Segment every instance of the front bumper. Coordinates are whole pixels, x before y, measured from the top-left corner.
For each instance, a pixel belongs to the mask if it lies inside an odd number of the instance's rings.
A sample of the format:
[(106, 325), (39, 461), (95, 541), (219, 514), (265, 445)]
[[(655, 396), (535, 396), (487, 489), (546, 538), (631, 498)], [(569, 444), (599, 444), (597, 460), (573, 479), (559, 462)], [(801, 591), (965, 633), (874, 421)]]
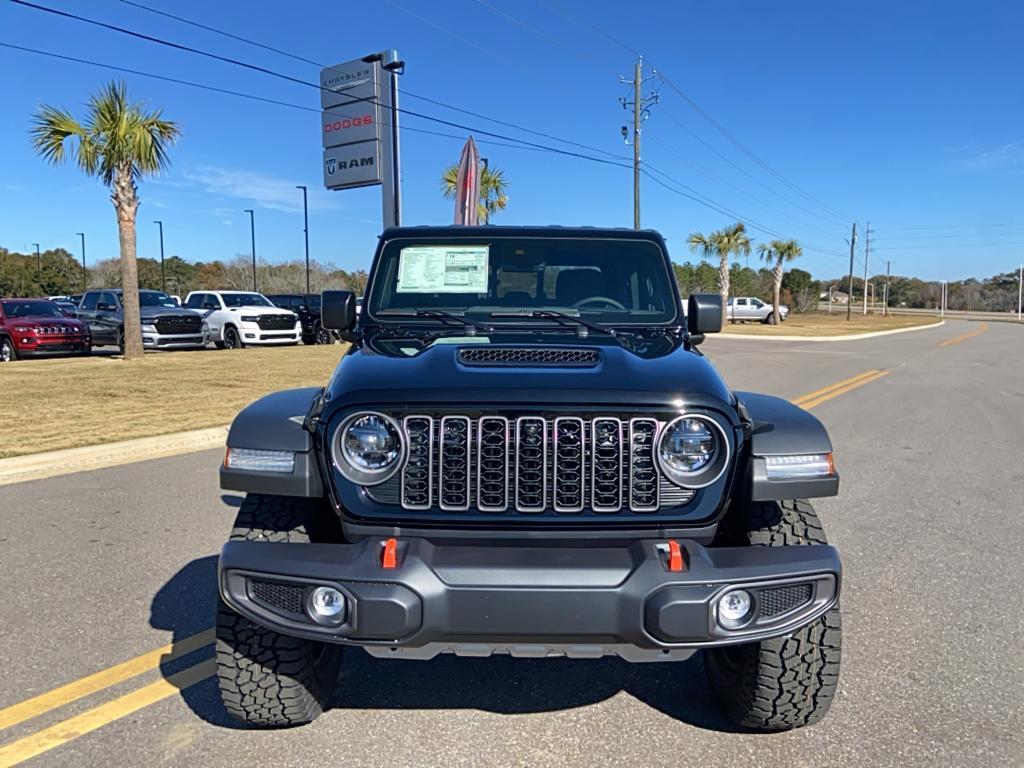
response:
[(73, 354), (81, 354), (91, 349), (91, 343), (88, 337), (77, 335), (78, 336), (33, 338), (30, 342), (26, 343), (24, 339), (19, 339), (20, 343), (16, 343), (17, 354), (22, 358), (54, 356)]
[[(822, 615), (837, 602), (842, 570), (837, 550), (828, 546), (708, 548), (680, 539), (682, 570), (671, 572), (668, 542), (648, 539), (621, 547), (441, 546), (419, 538), (397, 539), (397, 567), (382, 567), (383, 539), (368, 539), (356, 544), (302, 544), (232, 541), (224, 545), (219, 562), (219, 589), (226, 604), (253, 621), (288, 635), (362, 646), (379, 656), (429, 658), (441, 652), (480, 656), (500, 651), (520, 656), (562, 655), (594, 658), (611, 653), (636, 661), (683, 658), (697, 648), (745, 643), (788, 634)], [(332, 585), (346, 595), (348, 612), (339, 626), (319, 625), (302, 610), (311, 590), (318, 585)], [(737, 630), (725, 630), (716, 620), (715, 603), (722, 594), (740, 586), (752, 594), (756, 614)], [(779, 595), (802, 595), (802, 602), (787, 604)]]
[(297, 324), (292, 329), (278, 330), (265, 330), (254, 324), (242, 323), (237, 327), (245, 345), (260, 345), (293, 344), (301, 341), (303, 333), (301, 327)]
[(201, 332), (186, 334), (166, 334), (152, 333), (143, 331), (143, 348), (148, 349), (196, 349), (205, 347), (209, 338), (209, 332)]

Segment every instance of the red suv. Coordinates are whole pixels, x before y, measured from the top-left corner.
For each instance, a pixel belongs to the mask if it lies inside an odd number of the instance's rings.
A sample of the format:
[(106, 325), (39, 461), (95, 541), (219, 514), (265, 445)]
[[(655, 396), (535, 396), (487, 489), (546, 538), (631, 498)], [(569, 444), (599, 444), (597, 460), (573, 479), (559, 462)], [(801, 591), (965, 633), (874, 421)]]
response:
[(91, 336), (88, 327), (79, 320), (71, 318), (54, 302), (43, 299), (1, 299), (0, 304), (0, 363), (13, 361), (23, 357), (69, 354), (89, 355), (91, 351)]

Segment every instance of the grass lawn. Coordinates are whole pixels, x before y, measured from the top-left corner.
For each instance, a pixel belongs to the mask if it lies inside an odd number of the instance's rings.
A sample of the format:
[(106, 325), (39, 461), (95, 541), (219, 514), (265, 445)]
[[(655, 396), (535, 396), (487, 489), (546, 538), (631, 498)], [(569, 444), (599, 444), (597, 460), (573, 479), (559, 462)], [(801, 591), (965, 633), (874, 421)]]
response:
[(840, 312), (836, 311), (831, 314), (820, 312), (790, 314), (785, 322), (776, 326), (757, 323), (739, 324), (727, 323), (722, 332), (728, 334), (743, 334), (773, 336), (779, 335), (822, 336), (852, 334), (896, 329), (934, 324), (940, 319), (930, 315), (892, 315), (885, 317), (878, 315), (863, 315), (855, 310), (847, 323), (845, 309)]
[(0, 419), (3, 439), (0, 443), (0, 458), (184, 431), (228, 424), (240, 409), (265, 394), (287, 388), (324, 385), (346, 348), (344, 344), (263, 349), (187, 351), (148, 353), (141, 362), (129, 364), (117, 357), (101, 356), (102, 350), (92, 358), (29, 360), (0, 365)]

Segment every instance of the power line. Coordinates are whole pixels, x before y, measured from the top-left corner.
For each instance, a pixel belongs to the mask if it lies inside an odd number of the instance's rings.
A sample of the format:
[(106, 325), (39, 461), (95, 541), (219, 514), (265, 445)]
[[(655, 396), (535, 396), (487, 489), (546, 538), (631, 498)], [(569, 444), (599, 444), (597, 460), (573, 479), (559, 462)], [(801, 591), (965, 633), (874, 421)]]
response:
[(537, 0), (537, 2), (546, 7), (570, 22), (582, 27), (588, 28), (635, 56), (640, 56), (641, 53), (621, 40), (613, 36), (596, 25), (588, 22), (579, 20), (574, 16), (561, 9), (554, 4), (543, 0)]
[(791, 189), (816, 205), (830, 215), (840, 220), (845, 218), (841, 213), (822, 202), (812, 195), (806, 192), (761, 158), (704, 110), (661, 71), (660, 73), (662, 81), (691, 107), (695, 111), (739, 149), (772, 175)]

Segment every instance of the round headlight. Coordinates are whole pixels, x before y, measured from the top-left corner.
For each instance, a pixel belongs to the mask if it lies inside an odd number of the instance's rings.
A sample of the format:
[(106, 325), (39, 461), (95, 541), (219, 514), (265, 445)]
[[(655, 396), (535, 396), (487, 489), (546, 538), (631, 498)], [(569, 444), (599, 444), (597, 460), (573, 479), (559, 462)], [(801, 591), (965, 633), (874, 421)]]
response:
[(657, 457), (659, 465), (669, 480), (678, 485), (690, 488), (700, 488), (709, 485), (719, 478), (726, 467), (729, 447), (725, 434), (717, 422), (704, 416), (684, 415), (670, 422), (662, 432), (658, 445)]
[(399, 467), (404, 449), (399, 426), (395, 420), (383, 414), (372, 412), (364, 412), (351, 415), (343, 422), (336, 435), (334, 448), (335, 464), (341, 473), (349, 480), (364, 485), (378, 484), (390, 478)]

